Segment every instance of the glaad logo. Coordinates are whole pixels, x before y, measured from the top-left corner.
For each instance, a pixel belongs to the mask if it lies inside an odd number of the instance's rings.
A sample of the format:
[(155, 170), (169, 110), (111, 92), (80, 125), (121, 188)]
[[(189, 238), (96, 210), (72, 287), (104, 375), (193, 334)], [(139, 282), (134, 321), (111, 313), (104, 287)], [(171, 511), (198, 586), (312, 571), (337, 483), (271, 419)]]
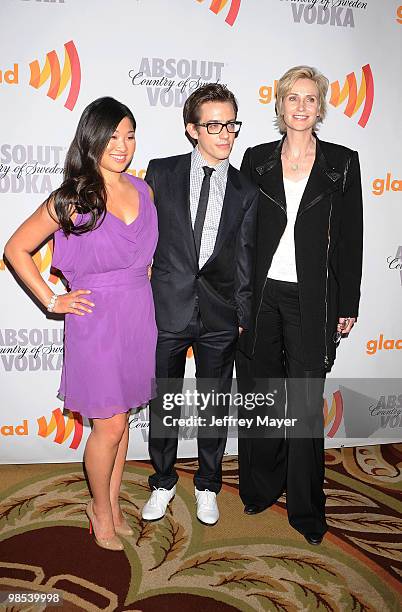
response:
[(19, 84), (19, 66), (17, 63), (13, 63), (13, 68), (5, 69), (0, 69), (0, 84), (4, 83), (10, 85)]
[(335, 107), (337, 107), (343, 103), (347, 97), (348, 101), (344, 111), (345, 116), (352, 117), (358, 111), (364, 101), (363, 111), (357, 124), (364, 128), (366, 126), (372, 110), (374, 98), (374, 81), (370, 65), (366, 64), (362, 69), (362, 77), (360, 86), (358, 91), (356, 77), (354, 72), (348, 74), (341, 90), (339, 81), (331, 82), (331, 95), (329, 103)]
[(374, 355), (377, 351), (384, 350), (402, 350), (402, 339), (384, 339), (384, 335), (380, 334), (378, 340), (374, 339), (367, 341), (366, 348), (366, 353), (369, 355)]
[(300, 23), (302, 19), (307, 24), (313, 24), (348, 27), (355, 28), (354, 12), (353, 9), (367, 9), (367, 2), (361, 2), (358, 0), (291, 0), (291, 6), (294, 23)]
[(259, 102), (263, 104), (268, 104), (275, 98), (277, 91), (277, 87), (278, 81), (274, 80), (273, 86), (269, 86), (265, 85), (261, 86), (259, 90)]
[(53, 441), (58, 444), (62, 444), (66, 442), (73, 432), (74, 432), (69, 448), (76, 450), (79, 446), (81, 442), (83, 434), (83, 422), (82, 417), (79, 413), (66, 410), (67, 416), (67, 422), (60, 408), (58, 408), (54, 410), (53, 409), (51, 418), (48, 423), (44, 416), (37, 419), (39, 436), (45, 438), (49, 436), (56, 430), (56, 433)]
[(160, 58), (151, 58), (143, 57), (138, 70), (130, 69), (129, 75), (132, 85), (145, 87), (150, 105), (155, 107), (159, 104), (164, 107), (181, 107), (191, 92), (207, 82), (217, 82), (221, 80), (224, 63), (215, 61), (180, 59), (170, 58), (166, 59)]
[[(79, 58), (75, 45), (72, 40), (64, 44), (65, 54), (63, 67), (61, 70), (59, 58), (54, 50), (47, 53), (45, 63), (42, 71), (37, 59), (30, 63), (30, 79), (29, 84), (36, 89), (42, 87), (45, 82), (50, 79), (47, 96), (54, 100), (59, 97), (70, 82), (69, 94), (64, 105), (68, 110), (73, 110), (79, 95), (81, 80), (81, 70)], [(0, 70), (0, 84), (15, 85), (19, 85), (19, 63), (14, 63), (12, 68)]]
[[(230, 0), (230, 6), (229, 11), (225, 20), (228, 25), (232, 26), (237, 19), (241, 4), (241, 0)], [(213, 13), (218, 14), (225, 8), (228, 3), (228, 0), (212, 0), (209, 8)], [(200, 3), (204, 2), (204, 0), (196, 0)]]
[(64, 90), (70, 81), (70, 87), (68, 96), (64, 106), (69, 110), (73, 110), (79, 94), (81, 81), (81, 70), (79, 58), (76, 48), (72, 40), (64, 44), (65, 53), (63, 69), (61, 70), (58, 56), (54, 50), (47, 53), (44, 67), (41, 71), (38, 60), (36, 60), (30, 63), (31, 76), (29, 84), (38, 90), (50, 77), (50, 82), (47, 96), (54, 100), (58, 98)]
[(332, 438), (338, 430), (343, 417), (343, 400), (341, 392), (339, 390), (335, 392), (334, 391), (330, 410), (328, 407), (328, 403), (327, 399), (324, 399), (324, 421), (325, 433), (326, 437)]
[(402, 191), (402, 180), (396, 179), (392, 181), (392, 173), (388, 172), (385, 180), (378, 178), (373, 181), (373, 188), (372, 193), (377, 196), (383, 195), (384, 191)]
[(396, 256), (389, 256), (387, 259), (388, 268), (391, 270), (399, 270), (401, 286), (402, 284), (402, 246), (399, 246), (395, 255)]
[(0, 193), (22, 193), (49, 194), (57, 185), (52, 184), (51, 177), (58, 179), (58, 184), (61, 180), (63, 172), (62, 157), (63, 147), (54, 145), (12, 144), (5, 143), (0, 145)]
[(13, 329), (7, 328), (5, 329), (0, 329), (0, 358), (5, 372), (18, 371), (39, 371), (60, 370), (62, 366), (63, 356), (63, 329)]
[(15, 436), (13, 435), (22, 436), (29, 436), (28, 427), (28, 420), (24, 419), (21, 425), (4, 425), (0, 426), (0, 435), (5, 436)]

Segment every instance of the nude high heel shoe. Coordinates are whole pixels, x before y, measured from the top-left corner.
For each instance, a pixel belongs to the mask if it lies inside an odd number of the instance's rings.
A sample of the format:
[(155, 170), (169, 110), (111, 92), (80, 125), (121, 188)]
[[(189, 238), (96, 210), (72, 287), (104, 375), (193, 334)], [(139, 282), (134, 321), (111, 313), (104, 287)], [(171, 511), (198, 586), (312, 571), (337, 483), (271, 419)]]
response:
[(115, 530), (118, 535), (126, 536), (130, 536), (134, 535), (134, 531), (133, 530), (129, 525), (125, 517), (123, 517), (123, 521), (121, 525), (120, 526), (116, 525), (115, 526)]
[(93, 500), (91, 499), (86, 507), (86, 513), (89, 519), (90, 525), (90, 534), (94, 533), (94, 536), (96, 544), (101, 547), (108, 550), (120, 551), (124, 549), (124, 547), (121, 541), (117, 535), (115, 535), (111, 538), (97, 538), (95, 531), (93, 529)]

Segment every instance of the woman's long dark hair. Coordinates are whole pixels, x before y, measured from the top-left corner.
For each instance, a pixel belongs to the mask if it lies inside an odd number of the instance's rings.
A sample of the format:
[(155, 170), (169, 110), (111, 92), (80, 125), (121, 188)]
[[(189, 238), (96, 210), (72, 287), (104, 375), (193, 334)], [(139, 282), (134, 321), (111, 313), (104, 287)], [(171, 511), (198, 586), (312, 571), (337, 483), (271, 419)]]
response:
[[(110, 97), (103, 97), (94, 101), (85, 108), (79, 121), (75, 136), (70, 146), (66, 157), (63, 184), (48, 197), (47, 204), (50, 215), (53, 207), (59, 224), (66, 235), (72, 234), (79, 235), (92, 230), (102, 221), (106, 213), (106, 190), (104, 181), (99, 168), (99, 163), (109, 141), (118, 125), (123, 118), (128, 117), (132, 123), (135, 131), (136, 124), (133, 114), (127, 106)], [(71, 219), (71, 214), (76, 213), (90, 215), (86, 221), (75, 226)]]

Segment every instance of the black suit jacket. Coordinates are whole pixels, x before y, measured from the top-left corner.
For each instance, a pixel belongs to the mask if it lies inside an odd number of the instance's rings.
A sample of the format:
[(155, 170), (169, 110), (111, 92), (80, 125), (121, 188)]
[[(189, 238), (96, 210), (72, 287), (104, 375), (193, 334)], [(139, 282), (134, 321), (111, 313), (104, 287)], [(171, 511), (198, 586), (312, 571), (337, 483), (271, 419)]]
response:
[(190, 211), (190, 175), (191, 153), (162, 159), (152, 160), (149, 164), (145, 179), (153, 190), (158, 214), (159, 239), (154, 258), (151, 281), (153, 290), (158, 328), (165, 331), (180, 332), (188, 325), (193, 314), (197, 295), (202, 320), (207, 329), (214, 331), (228, 330), (236, 326), (248, 328), (250, 323), (254, 258), (255, 232), (258, 192), (249, 180), (233, 167), (229, 166), (227, 182), (220, 223), (213, 253), (205, 264), (199, 269), (196, 253)]
[[(358, 317), (362, 263), (363, 229), (362, 196), (359, 161), (357, 152), (336, 144), (317, 139), (316, 157), (299, 207), (294, 230), (296, 264), (298, 281), (305, 370), (325, 368), (329, 370), (334, 362), (336, 345), (334, 338), (339, 317)], [(241, 169), (250, 180), (259, 187), (259, 194), (254, 287), (253, 315), (249, 334), (240, 340), (240, 349), (250, 357), (254, 351), (259, 311), (269, 268), (287, 223), (286, 202), (282, 172), (281, 155), (283, 140), (264, 144), (248, 149), (244, 156)]]

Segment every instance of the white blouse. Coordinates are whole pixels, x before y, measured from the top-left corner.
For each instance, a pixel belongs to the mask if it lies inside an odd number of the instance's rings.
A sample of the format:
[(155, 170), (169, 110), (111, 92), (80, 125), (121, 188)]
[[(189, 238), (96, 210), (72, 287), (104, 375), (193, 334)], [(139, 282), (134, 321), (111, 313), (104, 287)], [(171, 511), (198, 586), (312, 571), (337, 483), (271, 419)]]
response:
[(297, 276), (295, 256), (294, 231), (294, 227), (298, 210), (309, 176), (308, 176), (296, 182), (283, 177), (287, 208), (287, 224), (276, 251), (273, 258), (268, 274), (268, 278), (290, 282), (297, 282)]

